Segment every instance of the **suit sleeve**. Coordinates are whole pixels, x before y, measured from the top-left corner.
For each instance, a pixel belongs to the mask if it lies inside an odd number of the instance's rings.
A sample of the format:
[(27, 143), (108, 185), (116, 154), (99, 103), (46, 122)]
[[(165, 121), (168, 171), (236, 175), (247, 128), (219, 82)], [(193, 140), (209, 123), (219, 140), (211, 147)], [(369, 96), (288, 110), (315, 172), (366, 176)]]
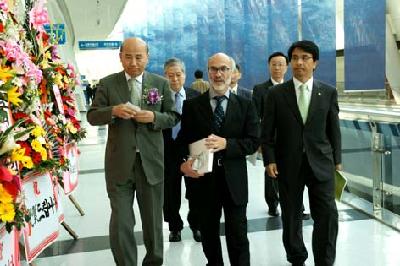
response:
[(337, 101), (338, 96), (335, 88), (331, 98), (331, 99), (327, 125), (327, 135), (330, 141), (332, 149), (333, 149), (333, 156), (335, 165), (341, 163), (341, 136), (339, 120), (339, 115), (338, 117), (339, 112), (338, 99)]
[(173, 100), (171, 96), (171, 92), (167, 81), (162, 81), (161, 87), (162, 87), (163, 96), (162, 105), (161, 111), (154, 111), (154, 114), (155, 118), (153, 124), (153, 129), (156, 130), (160, 130), (173, 127), (177, 124), (180, 118), (180, 114), (176, 112), (176, 108)]
[(264, 97), (265, 102), (264, 106), (265, 106), (263, 119), (262, 122), (261, 145), (264, 163), (265, 166), (271, 163), (276, 163), (275, 155), (276, 137), (275, 139), (276, 125), (276, 113), (275, 115), (276, 109), (275, 107), (276, 103), (274, 93), (269, 92), (268, 97)]
[(113, 106), (110, 106), (109, 101), (109, 89), (101, 79), (98, 85), (97, 84), (97, 89), (96, 93), (95, 98), (87, 114), (87, 119), (90, 124), (96, 126), (102, 125), (109, 124), (113, 122), (112, 114), (112, 110)]
[(227, 141), (225, 154), (226, 158), (242, 157), (243, 156), (249, 155), (253, 153), (258, 149), (259, 145), (259, 138), (260, 132), (259, 119), (254, 105), (252, 101), (248, 101), (247, 109), (244, 113), (243, 120), (244, 118), (244, 125), (243, 134), (242, 138), (227, 138)]

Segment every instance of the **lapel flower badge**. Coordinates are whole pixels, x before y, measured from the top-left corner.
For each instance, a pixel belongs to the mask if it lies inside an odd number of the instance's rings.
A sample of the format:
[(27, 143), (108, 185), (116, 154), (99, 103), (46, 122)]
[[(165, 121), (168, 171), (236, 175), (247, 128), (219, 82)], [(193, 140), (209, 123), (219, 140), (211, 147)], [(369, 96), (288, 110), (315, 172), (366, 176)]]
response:
[(147, 105), (155, 105), (162, 101), (163, 99), (163, 95), (160, 95), (160, 94), (157, 88), (151, 88), (149, 89), (145, 89), (143, 96), (143, 100), (145, 101)]

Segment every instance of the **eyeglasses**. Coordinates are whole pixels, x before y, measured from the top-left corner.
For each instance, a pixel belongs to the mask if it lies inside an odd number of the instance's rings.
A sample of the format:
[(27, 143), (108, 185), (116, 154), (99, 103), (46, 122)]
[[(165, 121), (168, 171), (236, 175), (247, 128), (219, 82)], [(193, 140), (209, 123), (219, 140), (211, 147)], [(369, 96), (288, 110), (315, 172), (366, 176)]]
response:
[(228, 72), (230, 69), (229, 67), (223, 66), (219, 68), (215, 67), (209, 67), (208, 70), (210, 73), (215, 74), (219, 72), (224, 73), (224, 74)]
[(297, 56), (293, 56), (291, 59), (291, 61), (299, 61), (300, 59), (304, 62), (308, 60), (314, 58), (311, 56), (299, 56), (301, 57)]

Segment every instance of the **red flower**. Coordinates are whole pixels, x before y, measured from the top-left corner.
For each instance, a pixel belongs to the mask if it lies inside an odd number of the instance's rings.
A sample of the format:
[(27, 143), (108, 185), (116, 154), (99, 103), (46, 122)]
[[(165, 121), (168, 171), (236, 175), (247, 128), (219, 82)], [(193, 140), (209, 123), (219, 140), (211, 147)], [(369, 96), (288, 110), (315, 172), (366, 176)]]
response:
[(36, 165), (40, 164), (40, 163), (42, 160), (41, 154), (37, 152), (33, 151), (32, 153), (32, 157), (31, 155), (33, 163)]
[(11, 182), (5, 182), (4, 181), (3, 186), (10, 195), (15, 199), (19, 193), (21, 189), (21, 187), (20, 178), (17, 176), (13, 176), (13, 178)]
[(4, 32), (4, 27), (3, 23), (0, 23), (0, 32)]
[(22, 149), (23, 147), (25, 150), (25, 154), (26, 156), (30, 156), (31, 155), (32, 149), (29, 143), (21, 141), (17, 141), (16, 143), (20, 145)]
[(13, 177), (10, 172), (8, 168), (3, 166), (0, 166), (0, 180), (3, 181), (9, 182), (12, 181)]
[(17, 112), (13, 113), (14, 120), (16, 121), (23, 118), (28, 118), (28, 115), (22, 112)]

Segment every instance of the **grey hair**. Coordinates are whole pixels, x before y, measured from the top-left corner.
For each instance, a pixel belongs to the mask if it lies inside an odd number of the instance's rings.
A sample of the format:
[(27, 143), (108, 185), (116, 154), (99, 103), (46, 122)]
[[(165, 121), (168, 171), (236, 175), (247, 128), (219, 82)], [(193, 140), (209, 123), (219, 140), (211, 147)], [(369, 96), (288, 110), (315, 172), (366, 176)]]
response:
[(175, 57), (173, 57), (169, 59), (164, 63), (164, 73), (166, 73), (166, 72), (169, 67), (176, 66), (180, 67), (183, 73), (186, 73), (186, 70), (184, 62), (180, 59)]

